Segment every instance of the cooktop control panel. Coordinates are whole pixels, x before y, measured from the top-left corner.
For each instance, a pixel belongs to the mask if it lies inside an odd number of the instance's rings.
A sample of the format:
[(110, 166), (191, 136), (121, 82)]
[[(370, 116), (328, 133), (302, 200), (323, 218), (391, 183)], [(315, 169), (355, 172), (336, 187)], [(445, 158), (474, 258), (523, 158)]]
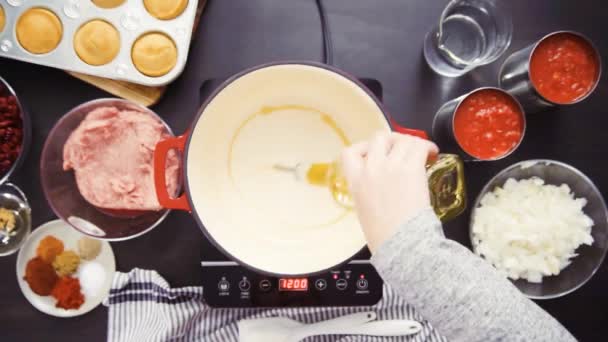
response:
[(367, 306), (376, 304), (382, 298), (382, 280), (368, 260), (354, 260), (339, 268), (319, 275), (304, 277), (271, 277), (252, 272), (231, 261), (205, 261), (201, 262), (203, 269), (204, 300), (212, 307), (293, 307), (316, 306)]

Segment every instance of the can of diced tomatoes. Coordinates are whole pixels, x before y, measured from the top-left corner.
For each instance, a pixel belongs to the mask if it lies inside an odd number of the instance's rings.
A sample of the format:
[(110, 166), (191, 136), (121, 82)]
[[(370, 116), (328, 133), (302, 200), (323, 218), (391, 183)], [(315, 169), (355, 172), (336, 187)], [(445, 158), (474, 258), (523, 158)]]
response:
[(436, 113), (433, 123), (433, 139), (443, 152), (460, 154), (464, 160), (498, 160), (506, 157), (515, 151), (523, 140), (526, 128), (526, 120), (524, 111), (517, 99), (505, 91), (495, 87), (485, 87), (473, 90), (469, 93), (447, 102)]
[(592, 42), (585, 36), (579, 33), (571, 31), (558, 31), (546, 35), (538, 41), (514, 53), (505, 60), (499, 73), (499, 83), (501, 88), (512, 94), (517, 98), (528, 113), (536, 112), (555, 106), (575, 104), (587, 98), (595, 89), (600, 79), (602, 66), (600, 54)]

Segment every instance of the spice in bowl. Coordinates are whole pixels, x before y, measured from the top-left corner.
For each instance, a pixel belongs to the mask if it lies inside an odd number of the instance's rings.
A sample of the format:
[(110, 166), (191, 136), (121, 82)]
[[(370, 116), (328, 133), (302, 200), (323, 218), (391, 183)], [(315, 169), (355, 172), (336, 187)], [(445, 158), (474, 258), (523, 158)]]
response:
[(0, 230), (4, 231), (5, 235), (9, 235), (10, 236), (16, 226), (16, 222), (15, 215), (12, 211), (5, 208), (0, 207)]
[(96, 262), (89, 262), (82, 265), (79, 269), (78, 274), (78, 278), (80, 281), (83, 293), (90, 297), (94, 297), (98, 295), (102, 288), (106, 280), (107, 276), (106, 272), (104, 268), (100, 263)]
[(23, 192), (13, 184), (9, 182), (5, 182), (0, 188), (0, 256), (4, 256), (9, 255), (18, 250), (27, 239), (31, 230), (31, 210)]
[(80, 263), (80, 257), (74, 252), (69, 250), (61, 253), (62, 254), (57, 255), (52, 264), (53, 267), (59, 276), (64, 276), (70, 275), (76, 272)]
[(36, 257), (27, 262), (24, 280), (26, 281), (33, 292), (44, 297), (50, 295), (58, 280), (58, 276), (52, 266), (39, 257)]
[(52, 296), (57, 299), (56, 307), (66, 309), (66, 310), (73, 309), (78, 309), (84, 302), (84, 296), (81, 292), (81, 288), (79, 280), (68, 276), (63, 276), (65, 277), (60, 278), (56, 285), (52, 291)]
[(62, 253), (64, 249), (64, 245), (62, 241), (58, 239), (51, 235), (47, 235), (40, 242), (36, 250), (37, 256), (47, 263), (52, 264), (56, 257), (58, 255)]
[(92, 260), (96, 258), (100, 254), (102, 246), (99, 240), (86, 237), (82, 237), (82, 238), (78, 240), (78, 253), (81, 258), (85, 260)]
[(470, 155), (481, 160), (489, 160), (498, 159), (512, 152), (519, 144), (523, 138), (525, 125), (523, 112), (517, 101), (505, 92), (490, 88), (482, 88), (466, 96), (457, 108), (454, 117), (454, 133), (456, 140), (463, 150)]

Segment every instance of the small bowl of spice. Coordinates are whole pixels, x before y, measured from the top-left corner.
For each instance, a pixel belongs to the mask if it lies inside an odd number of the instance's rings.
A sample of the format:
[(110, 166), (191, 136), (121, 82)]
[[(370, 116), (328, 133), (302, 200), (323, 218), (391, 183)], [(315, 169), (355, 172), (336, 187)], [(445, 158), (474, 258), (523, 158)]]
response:
[(31, 210), (27, 199), (24, 193), (16, 186), (11, 183), (5, 183), (0, 186), (0, 257), (9, 255), (15, 253), (25, 242), (31, 231)]

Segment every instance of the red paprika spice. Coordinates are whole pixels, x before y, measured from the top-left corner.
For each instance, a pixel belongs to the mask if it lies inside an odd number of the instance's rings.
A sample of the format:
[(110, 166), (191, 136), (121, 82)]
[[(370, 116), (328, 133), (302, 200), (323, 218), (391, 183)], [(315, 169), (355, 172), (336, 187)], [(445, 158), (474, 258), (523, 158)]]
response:
[(84, 302), (84, 297), (81, 292), (81, 288), (79, 280), (68, 276), (63, 276), (65, 277), (61, 277), (53, 289), (51, 295), (57, 299), (56, 307), (66, 309), (78, 309)]
[(27, 262), (24, 279), (28, 284), (33, 292), (44, 297), (50, 295), (58, 280), (56, 273), (52, 266), (39, 257), (35, 257)]

